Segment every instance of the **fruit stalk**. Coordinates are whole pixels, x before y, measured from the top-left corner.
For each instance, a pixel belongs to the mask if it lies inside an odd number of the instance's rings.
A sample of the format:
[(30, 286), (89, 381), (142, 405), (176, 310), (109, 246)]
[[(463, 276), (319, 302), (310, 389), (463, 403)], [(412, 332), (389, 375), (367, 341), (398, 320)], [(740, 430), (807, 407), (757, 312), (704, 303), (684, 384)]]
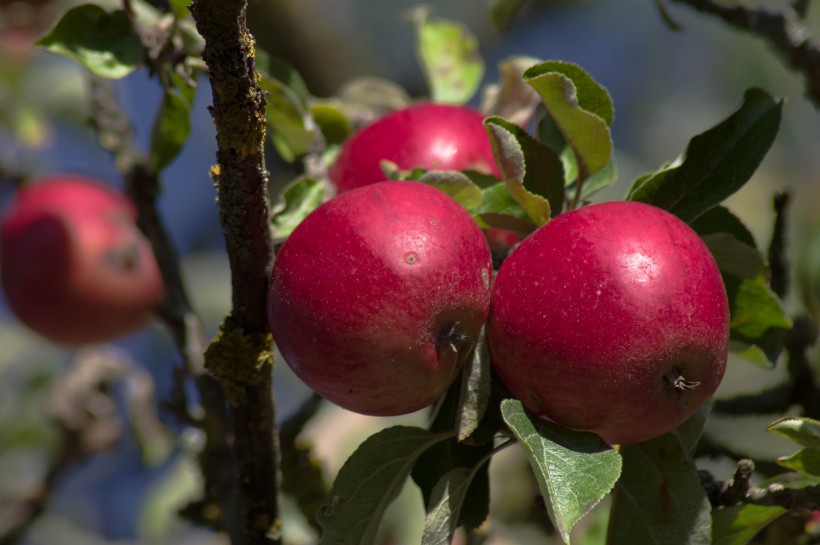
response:
[(273, 247), (269, 231), (268, 174), (265, 167), (263, 151), (266, 126), (264, 93), (259, 86), (259, 75), (255, 68), (254, 41), (246, 25), (247, 2), (242, 0), (198, 0), (190, 6), (198, 30), (205, 40), (203, 58), (208, 66), (213, 98), (211, 112), (217, 131), (217, 165), (212, 168), (232, 277), (232, 312), (206, 354), (206, 368), (220, 379), (229, 396), (235, 455), (238, 471), (238, 515), (235, 519), (227, 513), (224, 519), (233, 543), (239, 545), (279, 543), (279, 457), (272, 383), (272, 339), (268, 328), (266, 306), (268, 281), (273, 260)]

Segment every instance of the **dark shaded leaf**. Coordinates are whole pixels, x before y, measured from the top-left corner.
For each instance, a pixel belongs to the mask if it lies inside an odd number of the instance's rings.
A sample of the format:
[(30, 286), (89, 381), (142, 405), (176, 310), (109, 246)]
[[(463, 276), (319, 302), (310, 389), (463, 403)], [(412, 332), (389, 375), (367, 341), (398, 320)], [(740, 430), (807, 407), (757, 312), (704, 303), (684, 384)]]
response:
[(165, 91), (160, 108), (155, 119), (151, 134), (149, 158), (149, 164), (154, 171), (159, 171), (169, 164), (180, 152), (186, 142), (191, 130), (190, 113), (193, 100), (194, 88), (188, 86), (189, 91), (184, 95), (174, 88)]
[(490, 0), (490, 12), (493, 23), (498, 30), (504, 30), (508, 28), (512, 19), (529, 0)]
[(691, 139), (681, 162), (672, 164), (653, 174), (641, 177), (634, 183), (627, 196), (627, 200), (639, 201), (654, 205), (674, 213), (686, 222), (690, 222), (740, 189), (751, 177), (774, 141), (781, 119), (782, 101), (777, 101), (762, 90), (750, 89), (745, 93), (743, 103), (735, 113), (713, 128)]
[(317, 514), (317, 519), (323, 530), (319, 543), (323, 545), (371, 545), (375, 542), (377, 531), (387, 506), (396, 498), (417, 459), (432, 446), (448, 438), (452, 434), (435, 434), (423, 429), (405, 426), (395, 426), (374, 434), (361, 444), (340, 470), (331, 489), (329, 502)]
[(521, 206), (536, 225), (542, 225), (550, 219), (552, 209), (557, 213), (562, 209), (564, 196), (563, 169), (559, 158), (554, 152), (530, 136), (522, 129), (516, 125), (497, 117), (492, 117), (485, 120), (485, 126), (491, 141), (496, 160), (503, 175), (509, 193)]
[(710, 545), (712, 535), (711, 506), (702, 487), (696, 466), (689, 459), (677, 437), (671, 433), (642, 443), (622, 446), (620, 451), (623, 458), (623, 473), (614, 491), (607, 545)]

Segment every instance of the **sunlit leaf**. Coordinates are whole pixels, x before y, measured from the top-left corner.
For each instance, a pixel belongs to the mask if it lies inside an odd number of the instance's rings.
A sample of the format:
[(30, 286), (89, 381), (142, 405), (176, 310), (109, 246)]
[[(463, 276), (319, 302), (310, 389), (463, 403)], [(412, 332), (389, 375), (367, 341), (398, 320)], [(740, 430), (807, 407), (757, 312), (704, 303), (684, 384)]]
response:
[(761, 337), (771, 328), (789, 329), (793, 325), (785, 311), (781, 302), (768, 286), (767, 281), (763, 273), (752, 279), (741, 279), (734, 276), (724, 276), (730, 307), (731, 320), (730, 321), (732, 332), (749, 339), (757, 339)]
[(621, 474), (621, 455), (594, 433), (572, 431), (549, 422), (534, 420), (525, 410), (519, 400), (504, 400), (501, 406), (503, 418), (522, 446), (535, 474), (538, 485), (544, 499), (549, 516), (565, 543), (569, 543), (570, 532), (577, 522), (610, 492)]
[(746, 545), (766, 526), (786, 512), (784, 508), (776, 506), (763, 506), (747, 504), (724, 507), (713, 511), (712, 536), (712, 545)]
[(496, 117), (490, 117), (484, 123), (489, 135), (496, 160), (502, 173), (510, 195), (517, 201), (536, 225), (542, 225), (550, 219), (553, 205), (556, 213), (560, 212), (563, 202), (563, 173), (560, 161), (556, 154), (533, 138), (517, 125)]
[(429, 171), (418, 178), (418, 181), (434, 187), (446, 193), (463, 206), (468, 209), (472, 209), (480, 204), (482, 200), (482, 190), (476, 185), (465, 175), (457, 171)]
[(143, 49), (139, 37), (134, 30), (127, 14), (123, 10), (106, 11), (97, 4), (84, 4), (69, 9), (53, 29), (36, 43), (50, 52), (71, 58), (81, 63), (96, 75), (107, 78), (116, 79), (125, 77), (137, 68), (142, 58)]
[(816, 449), (820, 449), (820, 421), (814, 419), (803, 417), (785, 417), (769, 425), (767, 431), (780, 435), (795, 442), (799, 445)]
[(282, 194), (282, 200), (274, 210), (271, 221), (272, 225), (271, 230), (272, 237), (278, 241), (286, 239), (305, 217), (323, 202), (325, 187), (322, 182), (311, 178), (300, 178), (287, 187)]
[(584, 179), (607, 166), (611, 162), (613, 146), (609, 129), (614, 113), (609, 93), (581, 68), (571, 63), (556, 61), (548, 61), (527, 69), (523, 79), (537, 91), (551, 120), (560, 133), (564, 141), (572, 150), (579, 169), (579, 176)]
[(480, 84), (484, 71), (484, 63), (478, 48), (478, 41), (469, 29), (459, 23), (429, 16), (428, 7), (422, 7), (413, 11), (410, 18), (416, 29), (417, 41), (417, 53), (430, 90), (431, 99), (435, 102), (458, 104), (466, 103), (474, 95)]

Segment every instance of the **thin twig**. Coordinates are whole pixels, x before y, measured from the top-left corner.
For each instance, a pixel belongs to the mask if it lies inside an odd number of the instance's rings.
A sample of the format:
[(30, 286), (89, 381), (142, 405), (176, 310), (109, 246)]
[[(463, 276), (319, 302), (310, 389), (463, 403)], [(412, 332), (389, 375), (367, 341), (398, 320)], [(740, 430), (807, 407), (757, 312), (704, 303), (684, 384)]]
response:
[(671, 0), (675, 2), (686, 4), (703, 13), (718, 17), (727, 24), (735, 28), (763, 37), (788, 64), (792, 69), (802, 74), (805, 80), (807, 97), (814, 103), (815, 107), (820, 108), (820, 47), (809, 39), (799, 20), (806, 9), (806, 2), (796, 1), (793, 7), (787, 8), (782, 12), (773, 12), (763, 9), (756, 9), (740, 5), (727, 6), (719, 4), (711, 0)]
[[(181, 354), (183, 367), (174, 373), (177, 384), (173, 391), (172, 409), (181, 421), (198, 425), (205, 432), (206, 444), (199, 457), (205, 483), (205, 499), (197, 505), (201, 508), (185, 512), (198, 522), (221, 528), (221, 522), (205, 514), (224, 510), (232, 504), (229, 491), (235, 488), (236, 478), (232, 465), (224, 462), (232, 457), (229, 439), (230, 426), (225, 406), (225, 396), (219, 383), (205, 371), (201, 324), (190, 303), (182, 276), (178, 256), (157, 210), (160, 187), (158, 174), (149, 168), (147, 159), (134, 143), (132, 127), (120, 108), (111, 81), (91, 77), (92, 117), (90, 121), (97, 132), (100, 144), (113, 154), (118, 168), (125, 178), (126, 191), (138, 210), (137, 224), (151, 243), (162, 274), (165, 288), (165, 298), (155, 311), (171, 334)], [(203, 411), (185, 398), (183, 381), (193, 376)]]
[(206, 367), (219, 378), (228, 393), (238, 474), (238, 515), (230, 532), (234, 545), (279, 544), (281, 523), (278, 500), (280, 488), (278, 436), (276, 432), (272, 377), (272, 337), (269, 330), (266, 305), (268, 283), (273, 260), (273, 246), (269, 228), (268, 174), (264, 159), (264, 144), (266, 127), (265, 94), (259, 86), (259, 75), (255, 68), (254, 41), (247, 27), (247, 0), (195, 0), (190, 7), (198, 30), (205, 40), (202, 58), (208, 66), (213, 100), (211, 111), (217, 134), (217, 164), (211, 171), (216, 186), (221, 219), (232, 276), (232, 312), (223, 324), (219, 335), (206, 351)]

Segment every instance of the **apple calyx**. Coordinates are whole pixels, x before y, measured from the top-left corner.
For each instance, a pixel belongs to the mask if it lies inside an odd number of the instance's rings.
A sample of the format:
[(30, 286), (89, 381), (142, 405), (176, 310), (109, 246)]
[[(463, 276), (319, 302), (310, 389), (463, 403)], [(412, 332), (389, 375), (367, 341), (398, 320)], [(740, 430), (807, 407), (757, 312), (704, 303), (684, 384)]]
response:
[(689, 381), (683, 376), (679, 369), (672, 369), (664, 377), (665, 381), (672, 386), (673, 389), (680, 393), (696, 389), (701, 383), (698, 381)]

